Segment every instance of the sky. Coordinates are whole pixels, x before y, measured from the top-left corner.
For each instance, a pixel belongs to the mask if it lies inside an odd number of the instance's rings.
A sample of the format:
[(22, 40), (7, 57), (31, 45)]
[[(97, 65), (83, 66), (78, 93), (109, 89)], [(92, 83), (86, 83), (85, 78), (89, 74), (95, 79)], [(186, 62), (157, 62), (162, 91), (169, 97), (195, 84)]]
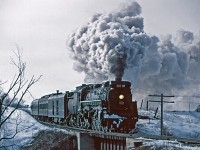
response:
[[(62, 91), (70, 90), (83, 83), (85, 75), (73, 69), (73, 62), (69, 57), (70, 54), (66, 43), (68, 42), (70, 34), (76, 31), (78, 27), (86, 24), (93, 15), (97, 13), (107, 13), (118, 10), (122, 6), (127, 4), (129, 0), (108, 0), (110, 1), (102, 0), (67, 0), (14, 0), (0, 0), (0, 79), (3, 81), (7, 81), (3, 86), (6, 91), (13, 78), (17, 71), (15, 67), (11, 63), (10, 57), (14, 57), (13, 51), (16, 51), (16, 45), (20, 46), (23, 50), (23, 59), (26, 63), (26, 78), (29, 79), (33, 76), (38, 77), (42, 74), (42, 77), (30, 90), (34, 98), (38, 98), (44, 95), (55, 91), (58, 89)], [(144, 18), (144, 31), (150, 35), (154, 35), (159, 36), (163, 34), (170, 34), (175, 35), (178, 29), (183, 29), (188, 30), (198, 35), (200, 34), (200, 12), (199, 8), (200, 2), (199, 0), (148, 0), (138, 0), (138, 2), (142, 8), (141, 16)], [(27, 100), (30, 102), (31, 98)]]

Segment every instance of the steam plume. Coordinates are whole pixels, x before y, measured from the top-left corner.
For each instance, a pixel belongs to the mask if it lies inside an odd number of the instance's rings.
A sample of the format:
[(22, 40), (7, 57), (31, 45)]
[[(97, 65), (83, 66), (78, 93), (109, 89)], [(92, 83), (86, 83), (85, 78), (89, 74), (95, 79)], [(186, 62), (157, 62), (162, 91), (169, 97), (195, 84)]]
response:
[(151, 38), (143, 32), (143, 19), (139, 15), (141, 12), (141, 8), (135, 1), (132, 4), (122, 9), (118, 12), (107, 14), (97, 14), (93, 16), (88, 24), (78, 29), (78, 31), (72, 35), (69, 44), (72, 53), (72, 57), (75, 61), (74, 66), (75, 70), (86, 73), (86, 80), (88, 79), (103, 80), (115, 77), (122, 77), (126, 69), (134, 67), (138, 67), (145, 57), (146, 50), (147, 50), (151, 43)]
[(76, 32), (71, 35), (69, 42), (69, 46), (72, 59), (74, 59), (74, 69), (80, 72), (84, 72), (86, 74), (85, 81), (96, 81), (96, 82), (108, 79), (113, 80), (114, 77), (123, 77), (123, 78), (134, 82), (134, 86), (137, 88), (145, 87), (157, 91), (162, 92), (167, 90), (170, 91), (173, 89), (179, 89), (187, 85), (189, 80), (192, 80), (200, 82), (200, 80), (197, 76), (200, 72), (200, 40), (194, 37), (193, 33), (189, 31), (181, 30), (178, 31), (176, 37), (172, 37), (172, 35), (167, 35), (160, 38), (155, 36), (147, 35), (144, 31), (143, 18), (140, 16), (141, 12), (141, 7), (137, 2), (132, 2), (131, 4), (123, 8), (117, 12), (113, 12), (108, 14), (97, 14), (92, 17), (87, 24), (79, 28)]

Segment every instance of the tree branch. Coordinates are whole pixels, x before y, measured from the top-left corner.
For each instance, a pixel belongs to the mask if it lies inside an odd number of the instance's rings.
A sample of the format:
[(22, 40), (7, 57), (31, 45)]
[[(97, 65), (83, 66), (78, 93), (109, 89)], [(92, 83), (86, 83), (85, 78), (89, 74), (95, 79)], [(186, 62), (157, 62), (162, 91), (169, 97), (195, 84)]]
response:
[[(17, 108), (16, 106), (7, 117), (2, 121), (1, 120), (0, 127), (2, 126), (2, 123), (3, 125), (6, 121), (6, 119), (7, 121), (10, 117), (15, 111), (18, 107), (24, 96), (27, 92), (30, 87), (39, 80), (41, 76), (37, 79), (36, 78), (35, 80), (33, 75), (30, 81), (25, 90), (24, 92), (23, 90), (20, 98), (17, 104)], [(3, 112), (2, 115), (5, 111), (9, 106), (9, 105), (7, 106), (6, 107)], [(20, 88), (19, 91), (21, 90)]]
[[(18, 74), (14, 76), (14, 77), (7, 92), (1, 97), (0, 110), (0, 130), (1, 128), (11, 116), (18, 108), (24, 97), (27, 93), (30, 93), (29, 89), (37, 82), (38, 82), (41, 77), (35, 78), (33, 75), (30, 80), (26, 80), (25, 77), (25, 73), (26, 65), (27, 64), (22, 61), (22, 53), (21, 50), (23, 49), (18, 46), (16, 46), (17, 50), (17, 52), (14, 52), (15, 56), (17, 57), (17, 61), (15, 61), (12, 57), (11, 59), (11, 63), (15, 66), (16, 66), (18, 70)], [(20, 130), (18, 128), (21, 122), (21, 121), (18, 122), (19, 117), (16, 121), (16, 128), (15, 132), (11, 135), (0, 137), (0, 141), (5, 140), (13, 139), (18, 133), (23, 131), (26, 130), (34, 125), (34, 124), (28, 127), (26, 127)], [(10, 107), (15, 102), (17, 98), (18, 97), (19, 97), (17, 102), (16, 103), (16, 105), (10, 113), (5, 117), (5, 113), (9, 106)], [(3, 107), (3, 103), (4, 101), (13, 90), (13, 95), (8, 104)], [(0, 84), (1, 85), (5, 83), (6, 82)], [(4, 116), (4, 118), (1, 117)]]

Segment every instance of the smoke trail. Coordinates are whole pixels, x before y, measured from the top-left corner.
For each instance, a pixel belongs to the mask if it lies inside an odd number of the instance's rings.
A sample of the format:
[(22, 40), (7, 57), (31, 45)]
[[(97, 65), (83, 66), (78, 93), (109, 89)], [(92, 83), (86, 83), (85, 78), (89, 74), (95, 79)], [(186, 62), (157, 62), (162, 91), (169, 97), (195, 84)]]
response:
[(193, 33), (189, 31), (186, 31), (182, 29), (177, 32), (177, 36), (175, 41), (179, 48), (182, 49), (188, 54), (189, 58), (189, 69), (187, 73), (187, 78), (190, 82), (194, 82), (196, 84), (200, 83), (200, 77), (199, 79), (200, 69), (200, 37), (195, 37)]
[(179, 89), (187, 85), (189, 80), (200, 81), (199, 77), (197, 76), (200, 72), (200, 40), (194, 37), (193, 33), (188, 31), (182, 30), (178, 30), (176, 37), (172, 37), (172, 35), (167, 35), (160, 38), (148, 35), (144, 32), (143, 19), (140, 15), (141, 13), (141, 7), (137, 2), (132, 2), (131, 4), (123, 8), (117, 12), (113, 12), (108, 14), (97, 14), (93, 16), (87, 24), (79, 28), (76, 32), (71, 35), (68, 45), (70, 49), (72, 59), (74, 59), (74, 69), (80, 72), (84, 72), (86, 74), (85, 81), (91, 81), (96, 82), (108, 79), (113, 80), (114, 77), (122, 77), (133, 82), (136, 89), (146, 87), (144, 88), (160, 92), (167, 91), (171, 91), (174, 89)]
[(69, 44), (72, 53), (72, 57), (75, 61), (74, 66), (75, 70), (86, 73), (86, 80), (90, 80), (92, 79), (100, 81), (111, 78), (116, 77), (122, 77), (126, 69), (134, 67), (139, 67), (145, 56), (146, 51), (151, 44), (151, 37), (145, 34), (143, 30), (143, 19), (139, 15), (141, 12), (141, 8), (135, 1), (128, 6), (122, 9), (118, 12), (107, 14), (97, 14), (92, 17), (88, 23), (88, 24), (78, 29), (78, 31), (72, 35)]

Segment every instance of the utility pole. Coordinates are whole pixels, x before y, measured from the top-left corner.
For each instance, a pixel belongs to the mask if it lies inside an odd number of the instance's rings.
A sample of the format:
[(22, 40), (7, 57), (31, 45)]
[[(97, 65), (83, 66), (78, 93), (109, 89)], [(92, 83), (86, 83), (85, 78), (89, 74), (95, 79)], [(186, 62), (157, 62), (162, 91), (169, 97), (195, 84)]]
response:
[(146, 108), (148, 112), (148, 99), (147, 101)]
[(161, 136), (163, 136), (163, 103), (173, 103), (175, 102), (171, 102), (163, 101), (164, 96), (165, 97), (174, 97), (176, 96), (172, 96), (162, 95), (164, 94), (159, 95), (153, 94), (155, 95), (150, 95), (148, 96), (155, 97), (160, 97), (161, 99), (161, 101), (155, 101), (151, 100), (148, 102), (160, 102), (161, 104), (161, 127), (160, 125), (161, 131)]
[(143, 98), (141, 104), (140, 109), (142, 109), (143, 102)]

